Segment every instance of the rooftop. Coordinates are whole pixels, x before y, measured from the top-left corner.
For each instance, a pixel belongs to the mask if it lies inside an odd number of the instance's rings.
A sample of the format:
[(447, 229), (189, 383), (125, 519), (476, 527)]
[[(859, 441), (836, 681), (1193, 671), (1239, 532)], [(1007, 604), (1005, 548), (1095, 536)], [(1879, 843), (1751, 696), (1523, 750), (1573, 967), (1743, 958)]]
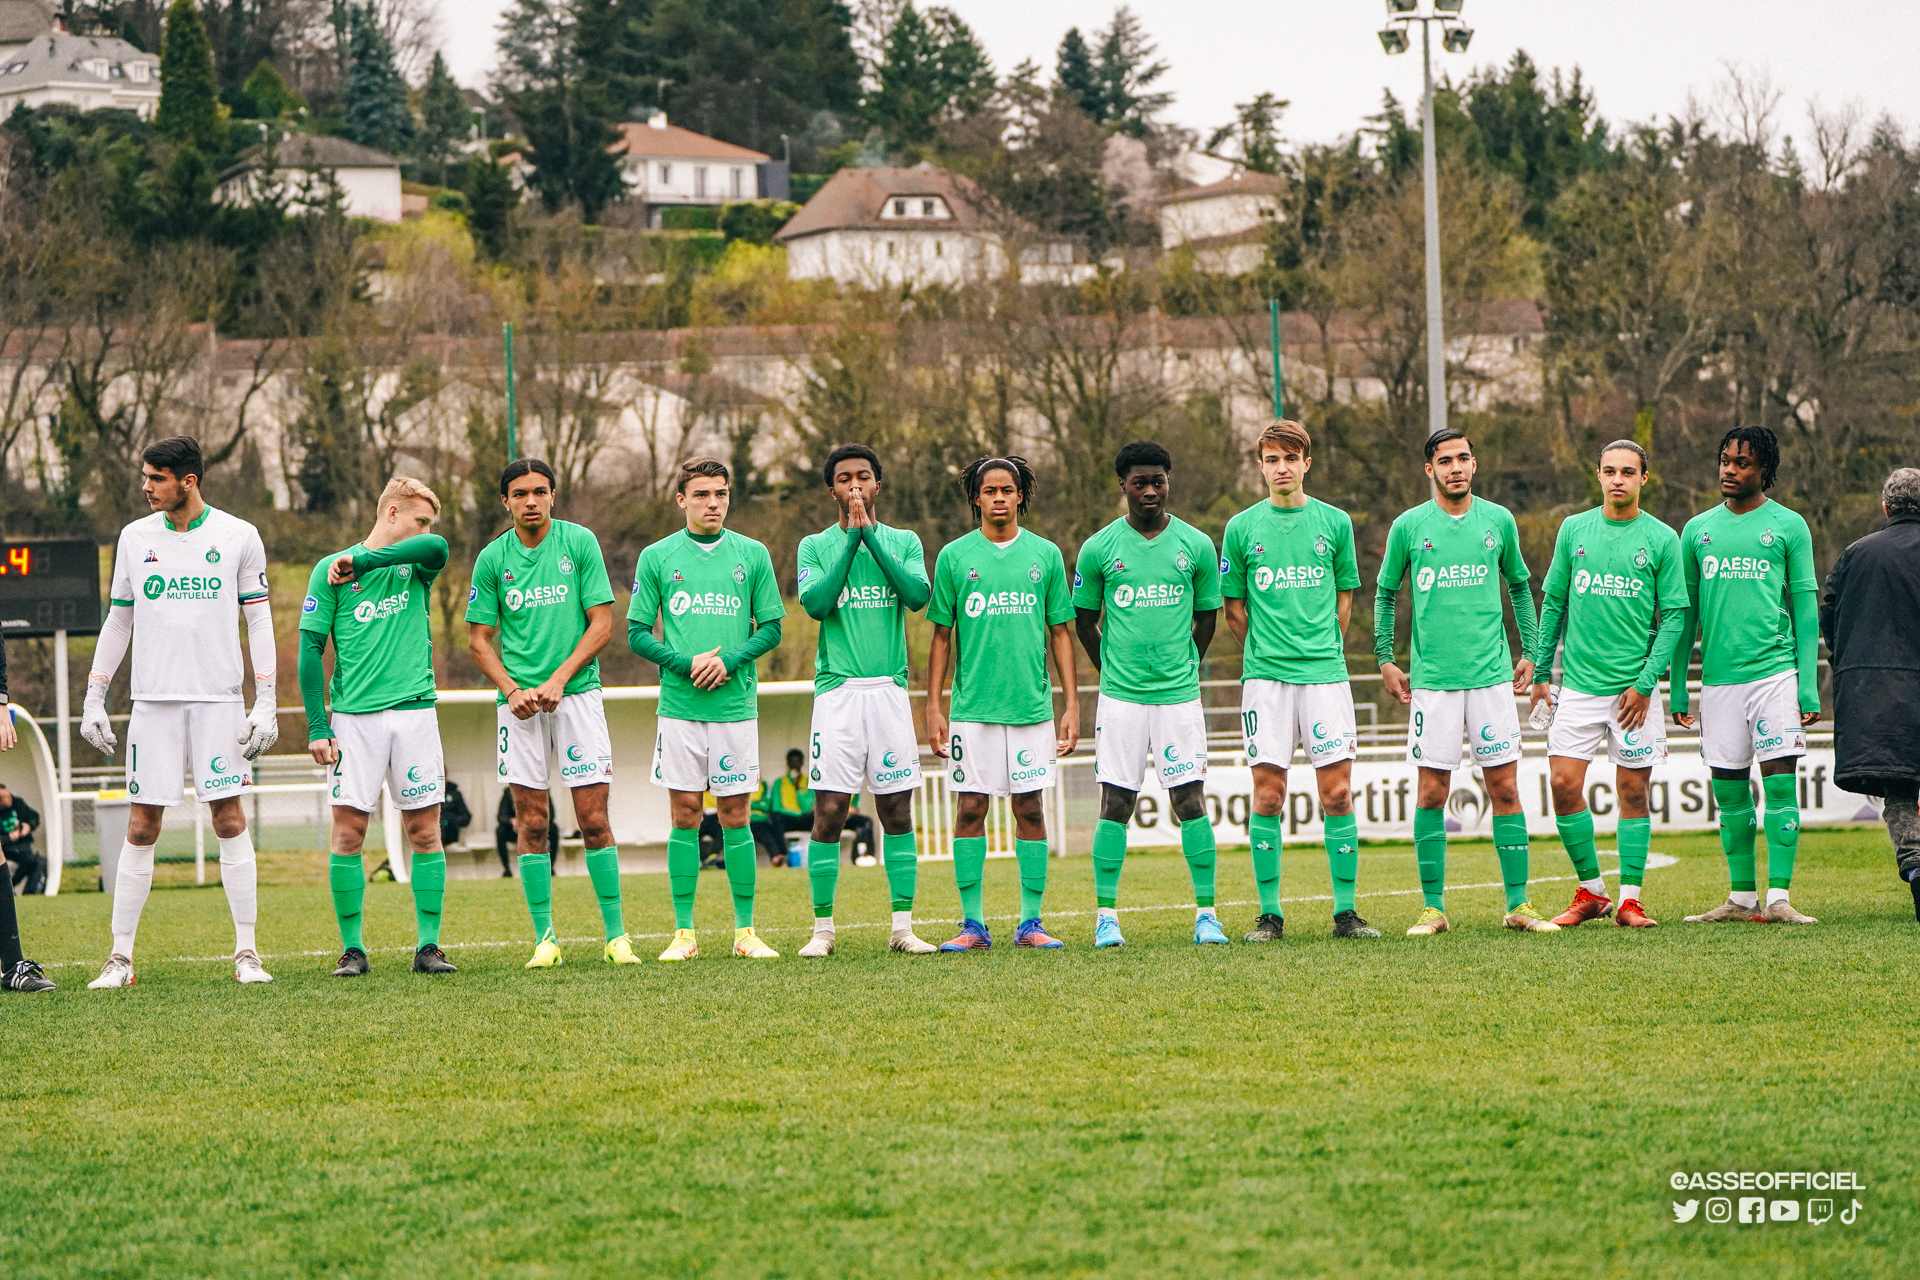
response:
[(328, 170), (346, 168), (400, 168), (401, 161), (389, 154), (339, 137), (289, 134), (271, 148), (252, 148), (239, 163), (222, 172), (216, 181), (222, 181), (248, 170), (270, 167), (309, 170)]
[(664, 113), (656, 113), (649, 122), (623, 122), (617, 127), (622, 137), (607, 148), (611, 153), (650, 158), (673, 158), (726, 160), (757, 163), (769, 161), (768, 155), (669, 124)]
[[(12, 94), (56, 84), (90, 83), (141, 93), (159, 94), (158, 56), (143, 53), (127, 41), (115, 37), (70, 35), (44, 32), (0, 54), (0, 93)], [(144, 83), (134, 80), (126, 70), (129, 63), (145, 64), (149, 74)]]
[[(924, 163), (913, 168), (840, 169), (774, 237), (783, 243), (805, 235), (845, 229), (896, 230), (935, 229), (963, 231), (987, 230), (1032, 232), (1034, 227), (1000, 207), (995, 200), (965, 176)], [(941, 197), (952, 216), (933, 218), (881, 217), (887, 200), (897, 197), (929, 197)]]
[(1278, 195), (1284, 191), (1284, 181), (1279, 177), (1262, 173), (1241, 172), (1219, 181), (1174, 192), (1162, 198), (1160, 204), (1165, 205), (1235, 195)]

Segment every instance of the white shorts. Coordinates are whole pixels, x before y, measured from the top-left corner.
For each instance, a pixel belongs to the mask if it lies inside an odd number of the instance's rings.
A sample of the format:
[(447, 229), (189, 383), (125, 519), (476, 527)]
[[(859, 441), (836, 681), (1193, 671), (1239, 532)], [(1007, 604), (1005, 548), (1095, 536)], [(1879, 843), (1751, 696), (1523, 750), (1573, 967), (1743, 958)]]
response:
[(907, 691), (888, 677), (852, 678), (813, 700), (810, 748), (810, 778), (816, 790), (852, 795), (866, 787), (876, 796), (911, 791), (921, 784), (918, 738)]
[(1555, 706), (1554, 717), (1547, 734), (1548, 754), (1590, 761), (1605, 741), (1609, 761), (1618, 768), (1641, 769), (1666, 762), (1668, 753), (1663, 700), (1657, 688), (1649, 700), (1645, 720), (1639, 729), (1628, 731), (1619, 724), (1617, 709), (1620, 695), (1592, 695), (1563, 686)]
[(1033, 792), (1056, 785), (1055, 761), (1057, 744), (1052, 720), (1024, 726), (955, 722), (950, 724), (949, 790), (1003, 796)]
[(761, 781), (758, 757), (759, 736), (757, 719), (729, 722), (707, 722), (661, 717), (658, 721), (651, 779), (655, 785), (675, 791), (697, 793), (710, 791), (717, 798), (754, 792)]
[(1144, 705), (1102, 695), (1096, 700), (1095, 771), (1097, 781), (1137, 793), (1144, 779), (1147, 759), (1152, 757), (1162, 786), (1168, 790), (1205, 780), (1207, 773), (1207, 737), (1204, 711), (1200, 699), (1169, 705)]
[(600, 689), (563, 696), (555, 712), (537, 712), (526, 720), (517, 719), (504, 703), (496, 705), (498, 776), (502, 783), (544, 791), (549, 787), (548, 756), (558, 752), (562, 782), (570, 788), (610, 783), (612, 773), (610, 740)]
[(1756, 681), (1740, 684), (1703, 687), (1698, 708), (1702, 757), (1710, 768), (1747, 769), (1754, 763), (1802, 755), (1806, 750), (1805, 734), (1800, 721), (1796, 671), (1787, 671)]
[(1408, 761), (1425, 768), (1452, 771), (1461, 767), (1463, 738), (1472, 740), (1472, 763), (1481, 767), (1496, 766), (1518, 760), (1523, 752), (1515, 696), (1510, 683), (1503, 683), (1471, 690), (1413, 690), (1408, 737)]
[(371, 814), (377, 807), (383, 780), (398, 810), (414, 810), (442, 803), (444, 765), (435, 709), (429, 707), (358, 714), (333, 713), (331, 720), (339, 757), (331, 769), (331, 803)]
[(209, 802), (241, 793), (252, 785), (252, 764), (239, 753), (246, 722), (245, 708), (241, 702), (135, 701), (127, 735), (127, 786), (133, 803), (165, 807), (179, 804), (183, 797), (183, 777), (191, 761), (197, 800)]
[(1248, 763), (1288, 769), (1297, 743), (1304, 750), (1310, 766), (1316, 768), (1357, 757), (1356, 719), (1349, 681), (1301, 684), (1265, 679), (1249, 679), (1243, 682), (1242, 725)]

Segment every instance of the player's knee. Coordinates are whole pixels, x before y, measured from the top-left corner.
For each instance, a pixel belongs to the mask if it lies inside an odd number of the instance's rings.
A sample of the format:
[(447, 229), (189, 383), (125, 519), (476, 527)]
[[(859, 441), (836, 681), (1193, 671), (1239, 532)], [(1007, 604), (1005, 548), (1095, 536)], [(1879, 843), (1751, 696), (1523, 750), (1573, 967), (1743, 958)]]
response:
[(1322, 809), (1326, 813), (1334, 815), (1343, 815), (1351, 811), (1352, 805), (1351, 785), (1346, 781), (1326, 782), (1319, 788)]
[(1207, 817), (1203, 788), (1198, 784), (1193, 784), (1187, 787), (1176, 788), (1170, 795), (1170, 806), (1175, 819), (1182, 823)]
[(244, 815), (237, 802), (232, 802), (230, 808), (217, 804), (213, 808), (210, 817), (210, 823), (217, 838), (230, 839), (239, 836), (247, 830)]

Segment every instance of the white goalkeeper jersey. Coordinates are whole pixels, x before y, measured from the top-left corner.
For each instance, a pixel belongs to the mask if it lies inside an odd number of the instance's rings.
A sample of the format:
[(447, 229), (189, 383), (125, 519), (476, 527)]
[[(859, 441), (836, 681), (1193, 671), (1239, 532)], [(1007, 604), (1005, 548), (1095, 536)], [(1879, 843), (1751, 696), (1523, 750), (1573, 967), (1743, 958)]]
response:
[(265, 549), (256, 527), (236, 517), (208, 506), (186, 531), (176, 531), (159, 511), (124, 527), (118, 542), (110, 592), (111, 605), (133, 607), (131, 694), (134, 701), (241, 702), (244, 672), (239, 631), (241, 605), (268, 599)]

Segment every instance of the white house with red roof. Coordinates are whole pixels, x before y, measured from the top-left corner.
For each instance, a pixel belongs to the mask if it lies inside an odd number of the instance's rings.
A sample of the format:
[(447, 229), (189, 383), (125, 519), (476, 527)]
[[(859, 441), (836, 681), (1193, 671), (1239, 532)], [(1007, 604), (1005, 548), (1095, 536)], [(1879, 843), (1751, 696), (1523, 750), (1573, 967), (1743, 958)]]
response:
[(630, 198), (646, 204), (650, 226), (660, 227), (662, 210), (671, 207), (716, 207), (732, 202), (751, 200), (761, 197), (760, 167), (770, 161), (768, 155), (669, 124), (665, 112), (654, 112), (646, 122), (625, 122), (619, 126), (621, 137), (608, 148), (619, 160)]

